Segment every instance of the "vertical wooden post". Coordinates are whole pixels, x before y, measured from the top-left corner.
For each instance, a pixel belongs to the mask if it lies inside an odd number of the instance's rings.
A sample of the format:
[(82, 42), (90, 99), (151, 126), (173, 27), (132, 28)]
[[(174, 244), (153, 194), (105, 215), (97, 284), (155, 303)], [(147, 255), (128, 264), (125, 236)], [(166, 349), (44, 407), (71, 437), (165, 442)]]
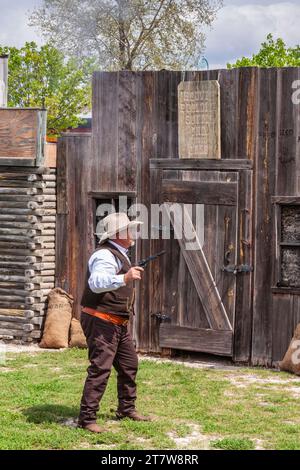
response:
[(0, 55), (0, 107), (7, 107), (8, 91), (8, 55)]

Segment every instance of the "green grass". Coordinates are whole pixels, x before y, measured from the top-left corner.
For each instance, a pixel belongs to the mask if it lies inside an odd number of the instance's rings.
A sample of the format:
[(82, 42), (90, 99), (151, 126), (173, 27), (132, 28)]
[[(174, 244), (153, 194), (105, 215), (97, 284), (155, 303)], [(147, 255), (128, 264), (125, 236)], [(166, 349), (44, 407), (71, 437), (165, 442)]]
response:
[(224, 438), (224, 439), (219, 440), (215, 441), (212, 445), (212, 447), (219, 449), (226, 450), (254, 450), (255, 448), (253, 441), (249, 439)]
[[(113, 372), (100, 409), (98, 423), (108, 429), (104, 434), (96, 435), (65, 425), (65, 420), (77, 418), (82, 390), (88, 364), (86, 351), (67, 350), (59, 353), (17, 354), (8, 354), (7, 365), (0, 367), (0, 449), (152, 449), (201, 448), (246, 450), (261, 447), (268, 449), (300, 449), (300, 411), (299, 398), (295, 394), (300, 388), (300, 379), (287, 374), (258, 369), (247, 368), (231, 370), (205, 369), (194, 369), (175, 364), (141, 361), (138, 377), (138, 408), (142, 413), (153, 415), (154, 421), (149, 423), (133, 422), (128, 420), (116, 421), (111, 410), (116, 408), (116, 376)], [(279, 379), (283, 379), (283, 383), (265, 382)], [(246, 381), (252, 376), (258, 377), (257, 381)]]

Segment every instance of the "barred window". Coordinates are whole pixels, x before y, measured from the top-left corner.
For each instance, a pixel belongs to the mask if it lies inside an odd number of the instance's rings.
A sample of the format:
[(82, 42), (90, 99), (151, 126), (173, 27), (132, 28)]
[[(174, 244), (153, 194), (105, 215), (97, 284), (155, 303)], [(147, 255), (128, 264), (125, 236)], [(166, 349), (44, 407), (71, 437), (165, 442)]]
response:
[(280, 278), (278, 284), (279, 286), (288, 287), (300, 287), (300, 205), (286, 205), (282, 204), (280, 207), (279, 241), (279, 252), (280, 274)]

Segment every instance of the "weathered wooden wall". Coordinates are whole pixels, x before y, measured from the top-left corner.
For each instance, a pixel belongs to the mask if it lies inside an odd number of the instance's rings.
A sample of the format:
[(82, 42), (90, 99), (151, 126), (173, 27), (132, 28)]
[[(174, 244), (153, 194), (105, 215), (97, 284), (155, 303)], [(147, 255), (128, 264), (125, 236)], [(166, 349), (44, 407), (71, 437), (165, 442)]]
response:
[(293, 82), (300, 79), (300, 68), (288, 68), (276, 69), (258, 70), (257, 97), (256, 101), (257, 115), (257, 145), (255, 163), (255, 182), (256, 190), (255, 194), (256, 214), (254, 223), (255, 231), (255, 274), (253, 304), (253, 345), (252, 360), (254, 364), (269, 364), (273, 361), (280, 360), (285, 352), (295, 326), (300, 320), (299, 299), (300, 289), (287, 289), (274, 287), (275, 279), (276, 253), (276, 242), (275, 205), (272, 201), (273, 196), (289, 196), (296, 197), (300, 195), (299, 179), (300, 173), (300, 105), (292, 103)]
[(91, 135), (87, 134), (82, 135), (67, 133), (63, 138), (59, 139), (58, 148), (57, 189), (57, 219), (56, 242), (56, 285), (64, 289), (73, 295), (75, 300), (74, 315), (80, 317), (80, 309), (79, 305), (89, 253), (93, 252), (94, 244), (93, 230), (89, 228), (94, 225), (92, 209), (89, 205), (89, 194), (92, 175), (91, 156)]
[[(236, 341), (241, 349), (251, 340), (251, 363), (268, 365), (281, 358), (291, 337), (294, 326), (300, 321), (299, 304), (299, 291), (274, 287), (274, 273), (276, 261), (275, 208), (272, 196), (300, 196), (300, 172), (299, 145), (300, 105), (293, 104), (291, 100), (293, 81), (299, 79), (300, 68), (267, 69), (243, 68), (231, 70), (216, 70), (205, 72), (173, 72), (169, 71), (153, 72), (98, 72), (93, 77), (93, 127), (92, 138), (66, 136), (60, 141), (59, 160), (59, 173), (66, 171), (67, 179), (61, 179), (61, 211), (70, 211), (58, 213), (60, 228), (58, 236), (58, 267), (61, 271), (57, 278), (57, 285), (68, 288), (78, 302), (82, 289), (82, 281), (88, 255), (93, 248), (92, 194), (112, 192), (136, 193), (137, 201), (145, 203), (149, 207), (157, 187), (155, 181), (150, 179), (149, 160), (153, 158), (178, 158), (178, 126), (177, 87), (181, 80), (219, 80), (221, 92), (221, 159), (248, 159), (252, 161), (254, 174), (252, 251), (254, 270), (254, 283), (250, 286), (252, 314), (238, 321)], [(170, 283), (170, 290), (178, 287), (178, 279), (170, 275), (170, 279), (162, 279), (159, 270), (147, 270), (139, 292), (139, 313), (136, 318), (135, 326), (138, 349), (148, 351), (158, 351), (157, 324), (151, 314), (159, 311), (164, 301), (173, 309), (177, 299), (163, 299), (161, 286), (165, 283)], [(159, 248), (159, 240), (141, 242), (138, 247), (138, 257), (145, 257)], [(174, 246), (169, 254), (178, 264), (183, 263), (182, 256)], [(63, 195), (66, 190), (69, 195), (69, 207), (64, 207)], [(244, 325), (252, 325), (252, 339), (243, 332), (249, 331)], [(171, 168), (168, 174), (177, 176), (177, 171)], [(187, 280), (183, 276), (182, 282), (186, 289)]]

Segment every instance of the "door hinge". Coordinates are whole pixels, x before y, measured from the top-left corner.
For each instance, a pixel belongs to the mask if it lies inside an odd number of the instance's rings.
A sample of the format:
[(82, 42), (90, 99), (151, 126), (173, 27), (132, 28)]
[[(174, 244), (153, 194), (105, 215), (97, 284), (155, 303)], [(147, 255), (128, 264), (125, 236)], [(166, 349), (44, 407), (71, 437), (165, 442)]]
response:
[(156, 318), (158, 321), (163, 322), (169, 322), (171, 321), (171, 317), (167, 315), (160, 312), (156, 313), (153, 313), (151, 316)]
[(253, 271), (253, 266), (247, 264), (243, 264), (241, 265), (230, 265), (224, 266), (222, 267), (222, 271), (225, 272), (230, 273), (235, 275), (239, 273), (248, 273)]

